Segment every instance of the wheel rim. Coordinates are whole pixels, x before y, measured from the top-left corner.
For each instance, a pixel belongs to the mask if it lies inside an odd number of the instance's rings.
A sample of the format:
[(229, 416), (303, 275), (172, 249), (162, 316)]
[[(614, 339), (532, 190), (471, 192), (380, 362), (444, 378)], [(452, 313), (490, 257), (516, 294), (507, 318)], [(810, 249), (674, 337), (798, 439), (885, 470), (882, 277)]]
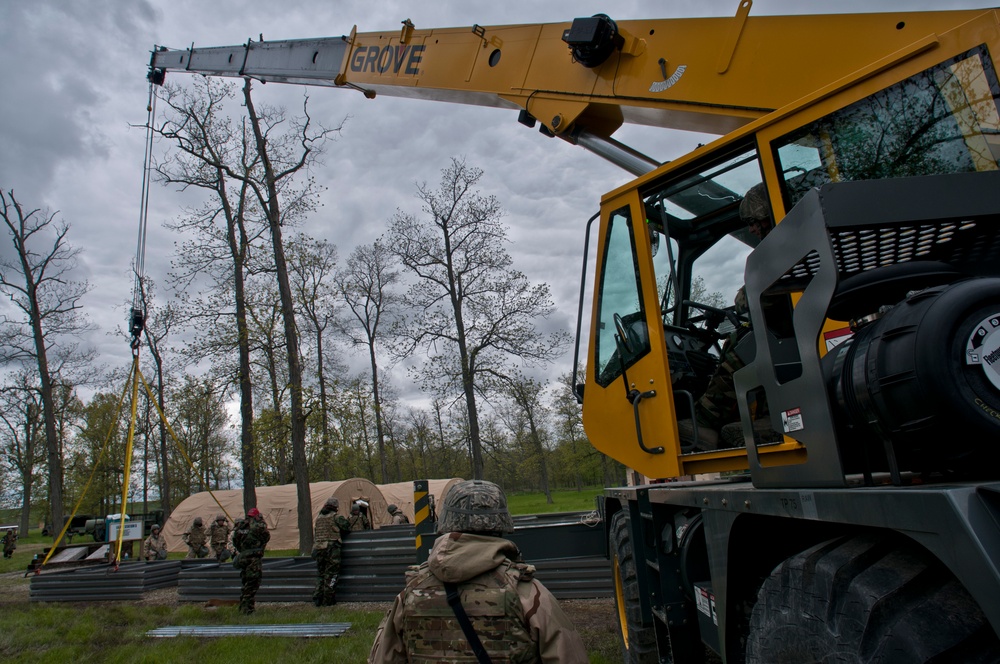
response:
[(623, 643), (626, 651), (629, 649), (629, 638), (627, 617), (625, 607), (625, 602), (623, 585), (621, 580), (622, 576), (620, 566), (619, 559), (616, 553), (613, 557), (613, 574), (616, 605)]

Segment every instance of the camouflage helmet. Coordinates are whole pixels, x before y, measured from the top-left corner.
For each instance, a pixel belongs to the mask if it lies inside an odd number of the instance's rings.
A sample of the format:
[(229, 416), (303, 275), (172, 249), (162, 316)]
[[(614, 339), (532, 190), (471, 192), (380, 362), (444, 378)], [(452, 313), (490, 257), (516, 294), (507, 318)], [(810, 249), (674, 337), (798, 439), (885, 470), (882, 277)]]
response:
[(151, 527), (151, 532), (153, 531), (157, 531), (161, 530), (161, 526), (158, 524), (153, 523)]
[(193, 525), (196, 526), (201, 526), (203, 525), (203, 521), (201, 517), (195, 517), (193, 521)]
[(220, 521), (225, 521), (226, 519), (226, 515), (222, 513), (218, 513), (220, 514), (217, 514), (215, 519), (217, 522)]
[(752, 220), (770, 220), (770, 208), (765, 188), (763, 183), (758, 183), (750, 188), (745, 194), (739, 205), (739, 214), (741, 219), (745, 222)]
[(334, 496), (330, 496), (325, 502), (324, 506), (329, 506), (335, 510), (339, 510), (339, 499)]
[(454, 485), (445, 498), (442, 515), (437, 526), (438, 533), (457, 532), (487, 534), (512, 533), (514, 529), (512, 519), (507, 506), (506, 496), (500, 487), (491, 482), (480, 480), (470, 480)]
[(399, 509), (397, 505), (393, 504), (389, 504), (387, 507), (387, 512), (391, 515), (395, 514)]

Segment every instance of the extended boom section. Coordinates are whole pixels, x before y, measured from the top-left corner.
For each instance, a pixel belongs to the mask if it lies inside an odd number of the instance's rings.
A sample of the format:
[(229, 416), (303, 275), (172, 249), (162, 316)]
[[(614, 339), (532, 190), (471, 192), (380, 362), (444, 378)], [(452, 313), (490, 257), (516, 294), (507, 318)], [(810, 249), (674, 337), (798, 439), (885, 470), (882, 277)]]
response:
[(748, 17), (750, 3), (746, 1), (733, 18), (617, 20), (601, 15), (566, 23), (421, 29), (404, 20), (402, 30), (315, 39), (248, 41), (245, 45), (154, 50), (150, 65), (158, 81), (170, 70), (221, 76), (247, 76), (264, 81), (352, 87), (376, 94), (487, 106), (522, 109), (556, 135), (582, 128), (598, 136), (610, 137), (623, 122), (721, 134), (726, 133), (827, 85), (902, 51), (925, 48), (927, 39), (972, 19), (979, 11), (776, 17)]

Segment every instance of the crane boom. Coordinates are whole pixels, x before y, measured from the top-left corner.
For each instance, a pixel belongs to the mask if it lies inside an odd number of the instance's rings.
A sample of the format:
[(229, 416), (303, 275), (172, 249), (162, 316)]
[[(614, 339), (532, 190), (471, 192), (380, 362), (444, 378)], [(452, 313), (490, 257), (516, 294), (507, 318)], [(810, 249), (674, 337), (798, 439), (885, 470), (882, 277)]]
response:
[(220, 76), (251, 77), (262, 81), (357, 88), (367, 93), (524, 110), (553, 134), (569, 138), (580, 130), (607, 139), (625, 122), (723, 135), (822, 87), (886, 59), (924, 47), (938, 35), (982, 15), (982, 10), (935, 12), (748, 17), (751, 0), (743, 0), (735, 17), (618, 21), (599, 15), (563, 23), (418, 29), (407, 19), (400, 31), (359, 33), (355, 29), (349, 36), (275, 41), (249, 41), (243, 45), (181, 49), (155, 48), (150, 63), (152, 81), (161, 81), (168, 70)]

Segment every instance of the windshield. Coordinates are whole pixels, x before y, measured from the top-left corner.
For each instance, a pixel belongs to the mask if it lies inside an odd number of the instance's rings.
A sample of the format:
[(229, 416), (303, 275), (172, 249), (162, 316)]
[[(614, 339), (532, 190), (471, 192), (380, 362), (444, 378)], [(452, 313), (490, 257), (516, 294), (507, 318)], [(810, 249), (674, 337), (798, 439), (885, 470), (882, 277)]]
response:
[(783, 179), (786, 209), (790, 209), (810, 189), (829, 182), (864, 180), (937, 174), (997, 170), (1000, 153), (1000, 117), (996, 101), (1000, 92), (995, 72), (985, 49), (981, 47), (920, 73), (814, 122), (776, 141), (776, 156)]
[(686, 312), (675, 306), (675, 292), (681, 292), (682, 298), (714, 305), (731, 301), (732, 296), (742, 284), (745, 259), (756, 242), (739, 216), (739, 205), (748, 189), (762, 181), (756, 150), (746, 149), (651, 191), (643, 197), (651, 228), (656, 232), (667, 236), (653, 258), (657, 286), (665, 323), (676, 323), (686, 319)]

